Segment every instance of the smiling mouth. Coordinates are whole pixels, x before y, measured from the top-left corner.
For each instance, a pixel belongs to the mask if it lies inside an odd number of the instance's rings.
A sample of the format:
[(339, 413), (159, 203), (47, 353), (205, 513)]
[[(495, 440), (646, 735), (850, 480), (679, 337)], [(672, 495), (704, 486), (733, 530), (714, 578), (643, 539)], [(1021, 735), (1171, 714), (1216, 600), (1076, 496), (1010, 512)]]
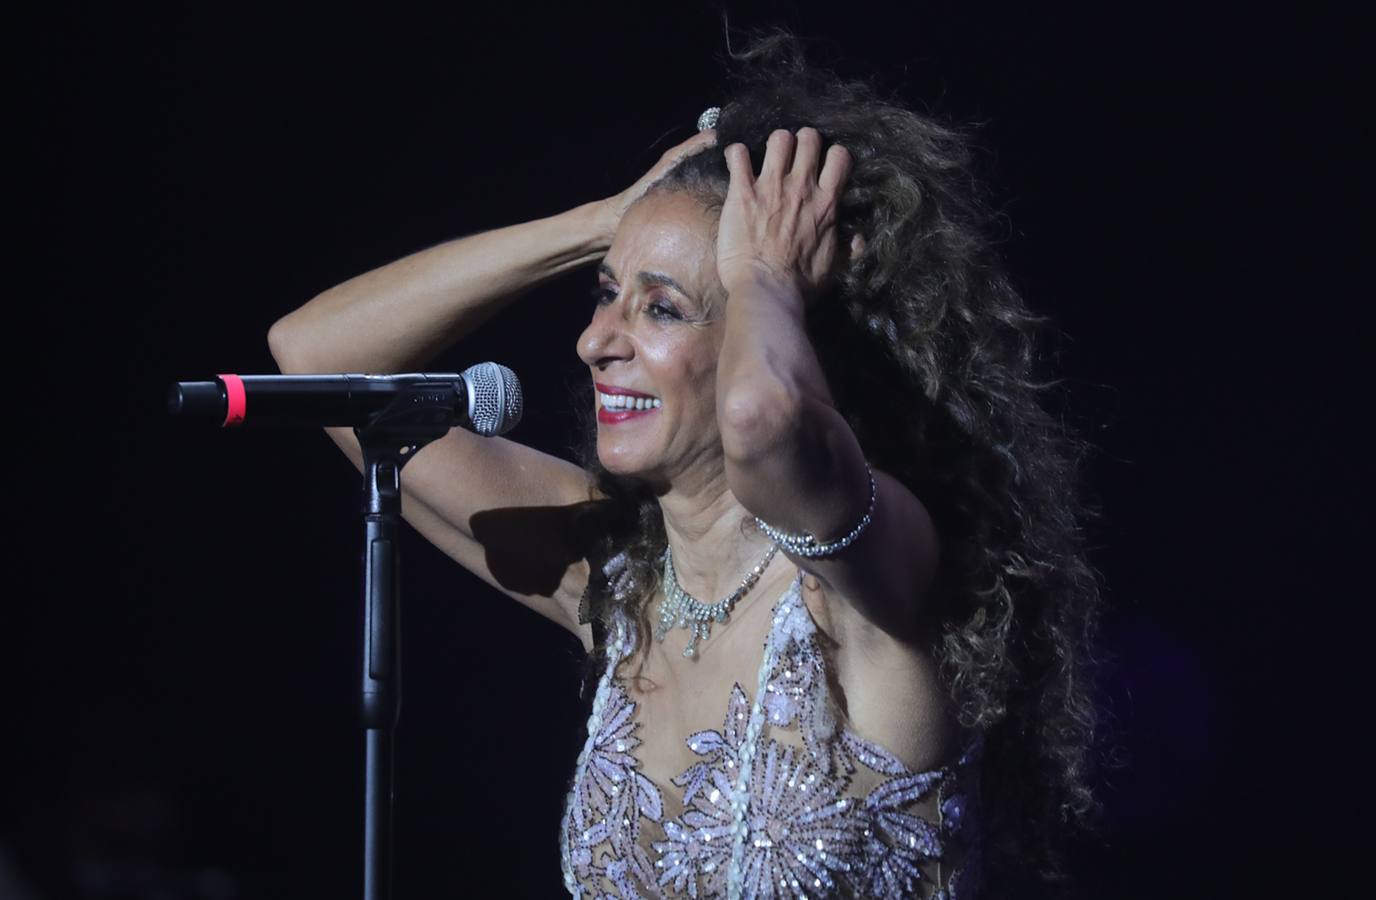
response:
[(599, 423), (608, 425), (615, 424), (651, 415), (658, 411), (663, 404), (658, 398), (634, 397), (623, 395), (611, 395), (598, 392), (599, 401), (597, 419)]
[(605, 393), (598, 391), (598, 396), (600, 407), (614, 412), (647, 410), (659, 408), (662, 404), (661, 400), (652, 397)]

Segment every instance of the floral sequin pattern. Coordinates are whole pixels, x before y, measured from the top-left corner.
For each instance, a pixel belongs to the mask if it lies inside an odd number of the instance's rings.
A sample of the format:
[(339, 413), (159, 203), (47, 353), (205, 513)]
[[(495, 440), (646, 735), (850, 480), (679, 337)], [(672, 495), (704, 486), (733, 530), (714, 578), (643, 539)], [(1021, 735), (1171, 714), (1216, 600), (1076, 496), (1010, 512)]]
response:
[[(977, 856), (972, 798), (977, 797), (976, 773), (982, 745), (977, 738), (951, 767), (913, 773), (892, 753), (842, 727), (829, 700), (825, 663), (797, 583), (780, 599), (770, 640), (781, 642), (757, 705), (766, 723), (750, 769), (740, 888), (743, 897), (919, 897), (952, 900), (973, 895)], [(582, 897), (725, 897), (733, 842), (731, 797), (754, 704), (738, 683), (733, 687), (721, 728), (691, 733), (686, 743), (699, 760), (671, 781), (682, 793), (682, 813), (668, 818), (657, 787), (638, 771), (633, 703), (620, 687), (613, 684), (582, 784), (575, 786), (566, 815), (565, 839), (578, 883), (599, 886)]]
[[(965, 807), (964, 795), (953, 790), (945, 802), (942, 824), (932, 824), (909, 809), (956, 779), (948, 770), (913, 773), (885, 749), (845, 730), (837, 742), (841, 749), (821, 756), (852, 774), (858, 764), (889, 777), (862, 798), (846, 794), (852, 780), (845, 774), (830, 775), (809, 750), (767, 740), (750, 786), (749, 829), (745, 851), (745, 895), (751, 897), (915, 897), (926, 882), (935, 898), (952, 898), (923, 871), (941, 859), (947, 841), (961, 838), (965, 830), (957, 812)], [(657, 885), (668, 896), (723, 897), (732, 818), (728, 798), (749, 703), (742, 689), (736, 685), (723, 731), (698, 732), (689, 738), (690, 749), (706, 758), (673, 780), (684, 792), (686, 812), (663, 823), (667, 839), (654, 843), (660, 874)]]
[[(760, 769), (752, 779), (747, 844), (747, 877), (755, 881), (821, 890), (835, 887), (834, 872), (845, 870), (847, 858), (859, 847), (859, 831), (847, 818), (854, 801), (841, 795), (840, 785), (824, 775), (807, 754), (769, 740)], [(654, 843), (660, 875), (657, 886), (689, 897), (722, 895), (729, 856), (732, 812), (728, 801), (750, 703), (738, 684), (733, 689), (723, 730), (700, 732), (689, 737), (689, 748), (705, 758), (674, 779), (674, 784), (684, 789), (684, 814), (665, 823), (666, 840)]]
[(639, 772), (639, 762), (632, 753), (641, 741), (633, 735), (639, 724), (633, 720), (635, 705), (618, 686), (611, 691), (604, 717), (587, 762), (585, 776), (575, 788), (566, 815), (566, 838), (570, 845), (569, 858), (576, 878), (582, 883), (605, 882), (615, 886), (620, 897), (641, 897), (634, 883), (652, 881), (653, 866), (639, 839), (643, 820), (659, 823), (663, 815), (662, 795), (654, 782)]

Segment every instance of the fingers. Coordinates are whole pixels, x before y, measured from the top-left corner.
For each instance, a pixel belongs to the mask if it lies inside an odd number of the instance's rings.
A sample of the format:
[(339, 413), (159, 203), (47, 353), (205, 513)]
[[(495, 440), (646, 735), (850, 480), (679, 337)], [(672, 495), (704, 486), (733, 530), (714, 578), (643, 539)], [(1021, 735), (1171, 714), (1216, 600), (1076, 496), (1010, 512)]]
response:
[[(823, 142), (820, 133), (813, 127), (804, 127), (795, 134), (783, 129), (775, 130), (767, 140), (765, 158), (759, 176), (760, 181), (780, 181), (786, 178), (804, 185), (816, 185), (829, 194), (840, 190), (851, 170), (851, 156), (840, 144), (834, 144), (827, 150), (825, 158), (821, 159)], [(818, 174), (819, 161), (823, 170)]]
[(852, 167), (852, 160), (849, 152), (839, 144), (834, 144), (828, 149), (822, 171), (819, 176), (819, 187), (828, 194), (838, 194), (848, 177)]
[(795, 143), (795, 136), (787, 129), (775, 129), (767, 139), (765, 156), (759, 176), (760, 181), (773, 183), (781, 181), (792, 168)]
[[(784, 129), (775, 130), (767, 140), (765, 158), (758, 176), (754, 172), (746, 146), (738, 143), (727, 147), (724, 154), (733, 181), (752, 186), (756, 183), (781, 183), (786, 179), (804, 187), (818, 187), (823, 194), (834, 196), (840, 193), (852, 169), (851, 154), (840, 144), (832, 144), (821, 159), (822, 137), (815, 128), (805, 127), (795, 135)], [(816, 171), (821, 162), (821, 172)]]
[(725, 149), (724, 154), (729, 173), (730, 173), (732, 186), (753, 187), (754, 177), (748, 150), (744, 144), (738, 143), (729, 146)]
[(656, 164), (634, 184), (618, 197), (619, 208), (623, 211), (647, 192), (651, 187), (662, 179), (676, 166), (685, 159), (715, 145), (716, 141), (716, 134), (714, 130), (708, 130), (694, 135), (688, 139), (664, 151)]
[(709, 129), (698, 133), (669, 150), (666, 154), (676, 160), (680, 160), (716, 145), (716, 129)]
[(796, 141), (790, 177), (811, 182), (816, 178), (817, 169), (822, 143), (821, 135), (815, 128), (805, 127), (797, 132)]
[(684, 159), (711, 147), (716, 145), (716, 130), (707, 130), (696, 134), (681, 143), (666, 150), (652, 171), (659, 173), (667, 172)]

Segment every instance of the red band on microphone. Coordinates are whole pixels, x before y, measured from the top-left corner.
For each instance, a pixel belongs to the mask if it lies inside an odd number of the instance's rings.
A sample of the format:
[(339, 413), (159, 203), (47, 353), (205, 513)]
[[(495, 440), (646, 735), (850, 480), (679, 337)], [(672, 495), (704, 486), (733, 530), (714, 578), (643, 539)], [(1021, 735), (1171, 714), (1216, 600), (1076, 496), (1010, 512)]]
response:
[(246, 413), (246, 391), (241, 378), (233, 374), (219, 374), (218, 377), (225, 386), (227, 398), (227, 415), (221, 427), (235, 426), (243, 423)]

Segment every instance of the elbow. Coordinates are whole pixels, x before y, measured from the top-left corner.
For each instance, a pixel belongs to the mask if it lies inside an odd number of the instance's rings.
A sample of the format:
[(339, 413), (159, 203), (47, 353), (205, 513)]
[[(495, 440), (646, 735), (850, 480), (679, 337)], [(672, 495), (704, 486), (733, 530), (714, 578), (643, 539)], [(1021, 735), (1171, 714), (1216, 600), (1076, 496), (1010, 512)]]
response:
[(801, 419), (802, 404), (799, 398), (784, 388), (765, 389), (750, 385), (738, 385), (724, 392), (718, 402), (718, 419), (724, 454), (729, 463), (746, 466), (772, 453), (795, 432)]
[(301, 370), (295, 361), (295, 353), (287, 324), (290, 314), (278, 320), (270, 327), (267, 337), (269, 350), (280, 371), (284, 373)]

